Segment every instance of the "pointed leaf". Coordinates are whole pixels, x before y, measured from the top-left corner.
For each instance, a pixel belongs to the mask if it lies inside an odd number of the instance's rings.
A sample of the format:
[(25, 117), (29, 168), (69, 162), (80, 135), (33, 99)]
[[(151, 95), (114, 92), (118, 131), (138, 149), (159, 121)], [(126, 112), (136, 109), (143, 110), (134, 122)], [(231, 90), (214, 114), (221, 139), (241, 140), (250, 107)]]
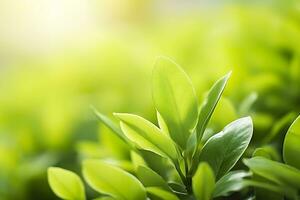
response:
[(228, 74), (221, 78), (216, 82), (215, 83), (209, 91), (207, 96), (201, 106), (197, 126), (197, 139), (199, 143), (208, 123), (221, 96), (225, 88), (227, 82), (231, 74), (231, 72), (228, 73)]
[(147, 165), (144, 159), (141, 155), (134, 151), (131, 151), (130, 154), (132, 165), (134, 166), (135, 170), (137, 170), (139, 166), (147, 166)]
[(174, 193), (184, 195), (188, 195), (188, 193), (186, 189), (186, 186), (177, 182), (171, 181), (169, 181), (168, 184), (171, 189)]
[(151, 151), (144, 150), (140, 150), (141, 155), (145, 161), (147, 165), (150, 168), (166, 180), (170, 176), (169, 171), (173, 170), (174, 171), (175, 171), (174, 167), (168, 158), (163, 157)]
[[(83, 162), (83, 174), (87, 182), (92, 188), (101, 193), (109, 195), (117, 199), (128, 200), (141, 200), (146, 199), (146, 194), (145, 189), (141, 183), (132, 175), (125, 171), (124, 171), (117, 167), (111, 165), (100, 160), (95, 160), (91, 159)], [(128, 188), (130, 188), (130, 192), (128, 192)]]
[(151, 199), (152, 200), (179, 200), (179, 198), (175, 195), (172, 193), (168, 191), (166, 191), (158, 187), (147, 187), (146, 189), (148, 194)]
[(297, 189), (300, 189), (300, 171), (295, 168), (278, 162), (272, 161), (262, 157), (255, 157), (253, 158), (244, 160), (245, 165), (249, 167), (253, 173), (257, 174), (279, 185), (290, 187), (293, 187)]
[(284, 161), (288, 164), (297, 168), (300, 169), (300, 116), (298, 116), (298, 117), (293, 123), (290, 127), (285, 137), (283, 148), (283, 155)]
[(48, 181), (51, 188), (55, 194), (59, 197), (63, 199), (76, 200), (85, 200), (85, 193), (84, 186), (79, 176), (72, 172), (71, 171), (56, 167), (51, 167), (49, 168), (48, 169)]
[(204, 161), (209, 163), (213, 170), (217, 178), (218, 179), (228, 172), (236, 163), (242, 155), (248, 146), (250, 142), (252, 136), (253, 130), (253, 126), (252, 121), (250, 117), (247, 117), (236, 120), (228, 125), (219, 133), (211, 137), (205, 144), (202, 150), (200, 157), (200, 161)]
[(182, 149), (185, 149), (188, 138), (192, 131), (195, 127), (197, 122), (198, 114), (198, 110), (197, 101), (194, 89), (190, 80), (184, 71), (176, 63), (169, 59), (164, 57), (161, 57), (157, 59), (153, 72), (152, 80), (153, 92), (153, 97), (156, 109), (161, 115), (165, 121), (167, 125), (169, 130), (170, 136)]
[(239, 170), (240, 171), (234, 171), (230, 172), (217, 181), (214, 192), (213, 197), (227, 196), (234, 192), (238, 191), (245, 187), (245, 185), (243, 182), (243, 178), (251, 176), (251, 173)]
[(138, 148), (154, 152), (164, 157), (168, 157), (172, 160), (177, 160), (177, 152), (174, 144), (172, 140), (167, 136), (162, 133), (160, 129), (150, 122), (139, 116), (131, 114), (120, 114), (115, 113), (115, 115), (121, 120), (120, 125), (121, 123), (121, 128), (127, 138), (138, 146)]
[(210, 168), (209, 164), (204, 162), (205, 163), (200, 163), (200, 164), (193, 178), (192, 183), (193, 191), (197, 199), (198, 200), (210, 200), (212, 196), (215, 186), (215, 178), (213, 170)]
[(147, 167), (141, 166), (139, 166), (137, 170), (137, 176), (139, 180), (140, 180), (145, 187), (159, 187), (165, 190), (170, 190), (169, 186), (167, 184), (163, 178), (161, 176), (151, 169)]
[(102, 123), (104, 124), (115, 133), (123, 140), (126, 141), (126, 138), (119, 127), (110, 119), (106, 116), (97, 111), (96, 108), (92, 107), (91, 107), (93, 110), (95, 114)]
[(243, 100), (240, 105), (238, 111), (240, 116), (243, 116), (249, 114), (249, 112), (250, 112), (252, 108), (254, 103), (257, 101), (258, 95), (256, 92), (252, 92), (251, 94), (244, 99)]
[(158, 124), (163, 133), (169, 136), (169, 131), (166, 123), (158, 111), (157, 114), (157, 118)]

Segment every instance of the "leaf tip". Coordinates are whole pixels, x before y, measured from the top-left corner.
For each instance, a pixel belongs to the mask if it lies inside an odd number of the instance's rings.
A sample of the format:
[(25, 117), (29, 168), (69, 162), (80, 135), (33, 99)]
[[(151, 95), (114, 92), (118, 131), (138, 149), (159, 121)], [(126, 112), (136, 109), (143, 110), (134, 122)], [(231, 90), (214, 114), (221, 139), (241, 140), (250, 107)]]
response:
[(125, 115), (128, 115), (125, 113), (120, 113), (114, 112), (113, 115), (114, 116), (120, 120), (122, 120)]
[(155, 59), (155, 63), (154, 61), (155, 64), (162, 61), (168, 61), (175, 62), (170, 58), (169, 57), (162, 55), (157, 56)]
[(64, 170), (64, 169), (57, 167), (48, 167), (47, 171), (48, 179), (49, 177), (50, 176), (54, 173), (58, 171)]
[(154, 62), (154, 66), (152, 75), (153, 73), (154, 75), (154, 72), (158, 70), (159, 71), (158, 69), (165, 68), (166, 66), (170, 66), (171, 63), (171, 66), (175, 66), (180, 69), (182, 70), (182, 69), (174, 60), (169, 57), (161, 55), (159, 56), (157, 56)]
[(244, 119), (252, 123), (252, 117), (251, 116), (248, 116), (244, 117)]
[(241, 160), (243, 161), (242, 162), (248, 167), (248, 164), (250, 159), (249, 158), (245, 158)]
[(225, 76), (228, 78), (226, 79), (230, 78), (233, 72), (231, 69)]
[(89, 106), (92, 111), (96, 116), (97, 117), (101, 119), (103, 116), (96, 108), (94, 105), (90, 104), (90, 106)]

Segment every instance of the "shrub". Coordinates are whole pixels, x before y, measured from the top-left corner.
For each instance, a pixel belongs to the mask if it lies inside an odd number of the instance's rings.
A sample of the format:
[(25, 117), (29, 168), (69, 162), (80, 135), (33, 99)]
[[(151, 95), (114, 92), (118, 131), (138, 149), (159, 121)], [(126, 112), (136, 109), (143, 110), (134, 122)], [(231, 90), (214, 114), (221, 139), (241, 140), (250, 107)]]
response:
[[(198, 106), (196, 94), (189, 78), (178, 65), (168, 58), (159, 57), (155, 65), (152, 78), (153, 98), (157, 114), (158, 126), (137, 115), (124, 113), (113, 113), (120, 122), (120, 127), (107, 117), (97, 112), (96, 113), (100, 120), (129, 146), (131, 153), (131, 161), (135, 167), (133, 171), (127, 171), (106, 160), (96, 159), (88, 159), (83, 161), (83, 175), (88, 185), (101, 194), (100, 199), (135, 200), (150, 199), (163, 199), (167, 200), (190, 199), (207, 200), (223, 196), (227, 196), (245, 187), (255, 185), (253, 181), (243, 179), (249, 177), (251, 173), (241, 170), (230, 171), (240, 159), (250, 142), (253, 131), (252, 121), (250, 117), (241, 118), (229, 124), (220, 132), (211, 136), (203, 137), (207, 134), (206, 129), (215, 108), (224, 90), (231, 73), (229, 73), (215, 82), (200, 107)], [(51, 167), (48, 171), (48, 177), (51, 188), (60, 198), (81, 200), (85, 199), (83, 183), (77, 175), (67, 170)], [(245, 160), (247, 165), (252, 160)]]

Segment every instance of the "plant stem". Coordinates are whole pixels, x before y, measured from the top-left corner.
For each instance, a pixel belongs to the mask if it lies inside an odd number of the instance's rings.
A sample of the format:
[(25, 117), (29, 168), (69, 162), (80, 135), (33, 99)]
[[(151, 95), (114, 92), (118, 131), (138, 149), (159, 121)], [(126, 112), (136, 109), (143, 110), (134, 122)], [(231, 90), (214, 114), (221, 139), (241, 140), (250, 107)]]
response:
[(176, 161), (175, 160), (174, 165), (181, 179), (185, 186), (186, 184), (187, 186), (187, 180), (183, 173), (182, 172), (180, 168), (180, 165), (178, 161)]
[(184, 159), (185, 171), (187, 184), (186, 185), (187, 192), (190, 194), (192, 194), (192, 177), (189, 172), (189, 167), (187, 157), (184, 157)]

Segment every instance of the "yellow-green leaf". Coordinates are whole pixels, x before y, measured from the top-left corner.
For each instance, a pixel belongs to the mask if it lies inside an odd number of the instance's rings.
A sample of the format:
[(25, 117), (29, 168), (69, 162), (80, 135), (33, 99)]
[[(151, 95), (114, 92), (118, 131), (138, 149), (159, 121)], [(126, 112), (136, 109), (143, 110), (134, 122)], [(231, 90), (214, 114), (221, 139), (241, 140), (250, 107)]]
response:
[(215, 173), (217, 180), (225, 174), (232, 168), (242, 155), (248, 146), (250, 142), (252, 136), (253, 130), (253, 126), (252, 121), (250, 117), (247, 117), (236, 120), (228, 125), (219, 133), (211, 137), (205, 144), (202, 150), (200, 157), (200, 161), (204, 161), (210, 164)]
[(170, 190), (169, 186), (168, 185), (164, 179), (161, 176), (151, 169), (147, 167), (141, 166), (139, 166), (137, 170), (137, 176), (141, 182), (142, 182), (145, 187), (159, 187), (165, 190)]
[(163, 133), (169, 136), (169, 131), (166, 123), (158, 111), (157, 114), (157, 118), (158, 124)]
[(191, 82), (189, 78), (179, 65), (178, 65), (170, 59), (163, 57), (157, 59), (153, 72), (152, 80), (153, 94), (154, 103), (157, 110), (165, 121), (168, 127), (169, 133), (171, 138), (183, 149), (185, 149), (187, 141), (191, 132), (195, 127), (197, 122), (198, 116), (198, 110), (197, 101), (194, 89)]
[(147, 187), (146, 189), (148, 194), (151, 199), (152, 200), (179, 200), (179, 198), (175, 195), (172, 193), (168, 191), (166, 191), (158, 187)]
[(284, 161), (288, 164), (297, 168), (300, 169), (300, 116), (298, 116), (298, 117), (293, 123), (290, 127), (285, 137), (283, 148), (283, 155)]
[(201, 106), (199, 117), (197, 125), (197, 135), (198, 141), (199, 143), (201, 139), (206, 127), (217, 104), (225, 88), (227, 82), (231, 74), (231, 72), (228, 73), (228, 74), (221, 78), (213, 85), (209, 91), (207, 96)]
[(111, 130), (115, 133), (116, 133), (116, 135), (126, 142), (127, 141), (125, 137), (120, 128), (113, 123), (113, 121), (106, 116), (96, 110), (96, 108), (92, 107), (91, 107), (95, 114), (102, 123), (104, 124)]
[(83, 162), (83, 174), (85, 179), (92, 188), (101, 193), (109, 195), (119, 200), (146, 200), (146, 193), (145, 189), (139, 180), (129, 173), (117, 167), (111, 165), (100, 160), (91, 159)]
[(168, 157), (172, 160), (177, 160), (177, 153), (175, 145), (173, 141), (169, 137), (162, 133), (160, 129), (150, 122), (139, 116), (131, 114), (125, 114), (115, 113), (115, 115), (121, 120), (120, 125), (121, 123), (121, 128), (124, 133), (129, 140), (136, 144), (138, 148), (146, 150), (151, 151), (164, 157)]
[(215, 178), (213, 170), (210, 167), (208, 163), (203, 162), (202, 164), (201, 162), (192, 180), (192, 183), (193, 191), (197, 199), (198, 200), (210, 200), (212, 196), (215, 186)]
[(282, 186), (294, 188), (299, 190), (300, 188), (300, 170), (297, 169), (288, 165), (283, 164), (278, 162), (272, 161), (262, 157), (255, 157), (253, 158), (244, 160), (245, 165), (247, 165), (251, 170), (254, 173), (271, 181), (277, 184)]
[(48, 169), (48, 181), (51, 188), (55, 194), (59, 197), (63, 199), (72, 200), (85, 200), (85, 193), (84, 186), (79, 176), (72, 172), (71, 171), (56, 167), (51, 167), (49, 168)]

